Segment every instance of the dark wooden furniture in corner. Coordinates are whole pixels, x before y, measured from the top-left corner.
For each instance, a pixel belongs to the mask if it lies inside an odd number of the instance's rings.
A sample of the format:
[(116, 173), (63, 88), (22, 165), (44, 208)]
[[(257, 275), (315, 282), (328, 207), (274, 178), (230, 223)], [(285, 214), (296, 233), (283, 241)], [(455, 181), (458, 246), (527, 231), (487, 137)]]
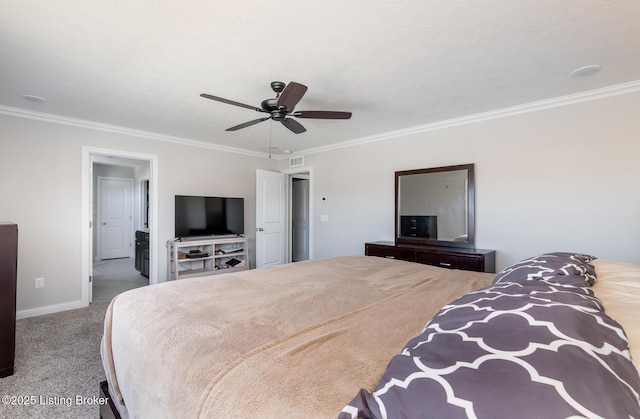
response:
[(100, 383), (100, 397), (107, 399), (107, 403), (101, 404), (100, 407), (100, 419), (121, 419), (121, 416), (117, 409), (115, 403), (111, 397), (108, 387), (108, 381), (104, 381)]
[(391, 258), (449, 268), (473, 271), (495, 273), (495, 251), (469, 248), (432, 246), (422, 245), (398, 244), (387, 241), (381, 241), (377, 242), (365, 243), (365, 255)]
[(15, 343), (16, 303), (17, 265), (17, 257), (18, 229), (16, 224), (7, 222), (0, 222), (0, 378), (14, 375)]
[(137, 230), (135, 237), (135, 269), (140, 272), (140, 274), (148, 278), (149, 276), (149, 233), (146, 231)]

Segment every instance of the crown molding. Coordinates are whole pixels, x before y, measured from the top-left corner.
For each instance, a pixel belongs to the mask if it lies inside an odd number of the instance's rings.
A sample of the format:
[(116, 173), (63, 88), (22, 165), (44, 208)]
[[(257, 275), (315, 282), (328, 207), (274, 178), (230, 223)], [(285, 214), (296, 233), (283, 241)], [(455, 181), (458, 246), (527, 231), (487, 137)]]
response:
[(575, 94), (558, 97), (500, 109), (436, 122), (427, 124), (360, 138), (320, 147), (303, 150), (287, 156), (287, 158), (303, 154), (307, 155), (355, 146), (375, 142), (393, 139), (404, 136), (427, 132), (475, 123), (517, 115), (581, 103), (621, 95), (640, 92), (640, 80), (587, 91)]
[(564, 106), (632, 93), (640, 92), (640, 80), (583, 92), (486, 112), (431, 123), (427, 124), (360, 138), (320, 147), (312, 148), (289, 154), (273, 155), (237, 148), (213, 144), (205, 142), (151, 132), (56, 115), (0, 105), (0, 114), (101, 131), (108, 132), (202, 148), (257, 157), (281, 160), (297, 156), (312, 154), (345, 148), (375, 142), (383, 141), (405, 136), (459, 126)]
[(0, 105), (0, 114), (5, 115), (71, 126), (125, 135), (154, 140), (167, 142), (215, 150), (246, 155), (256, 157), (268, 157), (267, 153), (256, 152), (244, 149), (225, 146), (194, 140), (124, 127), (79, 119), (28, 110)]

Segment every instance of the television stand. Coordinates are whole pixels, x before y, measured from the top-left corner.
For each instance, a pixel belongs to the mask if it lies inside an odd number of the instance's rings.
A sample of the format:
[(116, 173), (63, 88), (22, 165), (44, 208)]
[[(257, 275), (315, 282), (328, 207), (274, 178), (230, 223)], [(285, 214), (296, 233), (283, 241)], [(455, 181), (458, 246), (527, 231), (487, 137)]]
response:
[[(180, 241), (180, 239), (172, 239), (167, 242), (167, 264), (168, 280), (173, 280), (235, 272), (249, 269), (249, 255), (247, 238), (241, 237), (234, 237), (230, 238), (217, 238)], [(204, 255), (201, 257), (193, 257), (193, 255)]]

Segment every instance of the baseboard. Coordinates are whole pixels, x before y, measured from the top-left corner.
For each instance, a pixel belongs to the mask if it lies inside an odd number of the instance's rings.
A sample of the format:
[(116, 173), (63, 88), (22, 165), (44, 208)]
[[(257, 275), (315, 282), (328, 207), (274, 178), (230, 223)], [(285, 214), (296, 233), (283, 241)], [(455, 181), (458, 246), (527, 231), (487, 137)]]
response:
[(38, 316), (60, 312), (75, 309), (83, 308), (81, 299), (76, 301), (70, 302), (31, 309), (16, 311), (16, 319), (20, 319)]

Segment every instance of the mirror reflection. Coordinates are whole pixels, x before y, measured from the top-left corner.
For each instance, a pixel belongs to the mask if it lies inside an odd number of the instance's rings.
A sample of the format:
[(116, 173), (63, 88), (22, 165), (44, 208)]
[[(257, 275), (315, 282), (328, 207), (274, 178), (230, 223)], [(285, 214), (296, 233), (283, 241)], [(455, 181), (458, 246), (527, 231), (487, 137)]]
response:
[(473, 247), (473, 165), (459, 165), (435, 168), (396, 172), (396, 241), (402, 242), (465, 247)]

